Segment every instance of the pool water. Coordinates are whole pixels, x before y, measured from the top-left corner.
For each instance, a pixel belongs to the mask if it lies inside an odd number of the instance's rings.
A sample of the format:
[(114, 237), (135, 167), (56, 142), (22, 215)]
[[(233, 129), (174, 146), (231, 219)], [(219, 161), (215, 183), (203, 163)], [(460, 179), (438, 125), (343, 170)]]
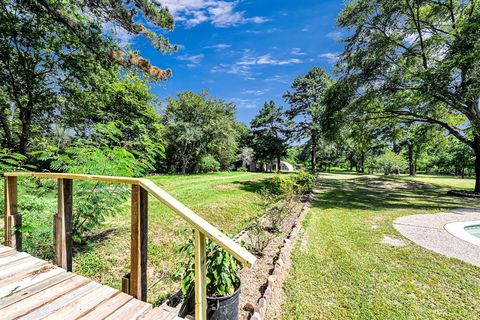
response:
[(472, 225), (474, 226), (469, 226), (465, 227), (465, 231), (466, 231), (470, 234), (480, 239), (480, 225)]

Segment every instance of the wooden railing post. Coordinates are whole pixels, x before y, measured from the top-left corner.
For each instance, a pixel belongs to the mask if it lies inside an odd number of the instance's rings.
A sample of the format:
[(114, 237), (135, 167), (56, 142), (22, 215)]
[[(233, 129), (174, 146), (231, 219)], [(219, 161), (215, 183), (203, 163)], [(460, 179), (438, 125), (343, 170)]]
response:
[(55, 252), (55, 264), (62, 268), (66, 269), (68, 271), (72, 271), (72, 260), (73, 248), (72, 235), (73, 201), (73, 180), (60, 178), (58, 181), (58, 211), (54, 218), (54, 230)]
[(205, 235), (198, 230), (195, 230), (195, 320), (206, 320), (207, 299), (206, 284), (206, 239)]
[(147, 298), (147, 252), (148, 230), (148, 192), (143, 188), (138, 185), (133, 185), (132, 188), (131, 213), (131, 267), (129, 289), (130, 287), (130, 295), (145, 302)]
[(22, 235), (21, 231), (22, 221), (21, 216), (18, 212), (17, 203), (18, 203), (17, 184), (17, 177), (5, 177), (4, 194), (4, 223), (5, 237), (4, 242), (6, 246), (14, 247), (18, 251), (22, 251)]

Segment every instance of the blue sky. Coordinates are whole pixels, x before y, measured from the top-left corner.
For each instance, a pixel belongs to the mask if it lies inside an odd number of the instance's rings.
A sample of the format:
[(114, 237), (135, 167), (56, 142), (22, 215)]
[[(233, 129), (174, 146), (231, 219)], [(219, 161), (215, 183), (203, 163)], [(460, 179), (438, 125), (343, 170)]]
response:
[(238, 120), (248, 123), (266, 100), (273, 100), (287, 108), (282, 96), (296, 76), (305, 73), (314, 66), (321, 66), (330, 71), (337, 54), (342, 50), (342, 46), (338, 41), (341, 34), (335, 24), (336, 18), (343, 5), (341, 1), (288, 0), (226, 1), (200, 0), (159, 0), (159, 2), (168, 7), (176, 19), (175, 31), (167, 34), (172, 43), (180, 44), (180, 50), (172, 55), (163, 55), (151, 47), (148, 42), (141, 38), (129, 39), (132, 48), (140, 50), (141, 55), (151, 60), (153, 64), (163, 68), (171, 68), (174, 74), (167, 82), (158, 84), (152, 91), (164, 100), (169, 96), (175, 96), (178, 92), (186, 90), (198, 92), (205, 88), (213, 96), (234, 102), (237, 106)]

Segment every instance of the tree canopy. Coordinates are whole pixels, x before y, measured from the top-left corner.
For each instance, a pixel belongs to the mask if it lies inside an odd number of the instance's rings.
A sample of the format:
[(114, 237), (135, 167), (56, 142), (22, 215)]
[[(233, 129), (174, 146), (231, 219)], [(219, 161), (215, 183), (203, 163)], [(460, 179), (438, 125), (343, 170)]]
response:
[(329, 76), (325, 70), (319, 67), (313, 67), (306, 75), (297, 77), (292, 84), (292, 92), (287, 91), (283, 96), (290, 105), (286, 113), (290, 120), (296, 119), (295, 126), (295, 130), (298, 139), (303, 139), (307, 138), (309, 142), (311, 150), (311, 163), (312, 171), (315, 172), (317, 165), (317, 159), (316, 157), (320, 136), (322, 132), (322, 123), (325, 110), (325, 94), (332, 82)]
[(370, 114), (380, 118), (390, 117), (405, 123), (418, 122), (430, 123), (440, 127), (473, 149), (476, 154), (477, 180), (475, 191), (480, 193), (480, 114), (479, 110), (480, 88), (480, 10), (475, 1), (377, 1), (355, 0), (347, 3), (338, 20), (340, 27), (346, 28), (350, 34), (345, 39), (345, 50), (337, 67), (340, 72), (341, 78), (354, 93), (354, 101), (348, 104), (353, 112)]

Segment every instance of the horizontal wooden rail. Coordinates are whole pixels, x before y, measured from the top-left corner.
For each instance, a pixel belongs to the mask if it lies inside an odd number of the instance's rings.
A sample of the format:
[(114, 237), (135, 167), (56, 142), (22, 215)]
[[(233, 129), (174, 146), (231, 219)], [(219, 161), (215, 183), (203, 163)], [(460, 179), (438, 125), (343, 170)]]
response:
[(111, 176), (93, 175), (74, 174), (62, 173), (54, 173), (44, 172), (40, 173), (34, 172), (9, 172), (4, 174), (5, 177), (31, 177), (40, 178), (63, 179), (82, 180), (104, 182), (125, 184), (136, 185), (140, 184), (140, 179), (136, 178), (122, 177)]

